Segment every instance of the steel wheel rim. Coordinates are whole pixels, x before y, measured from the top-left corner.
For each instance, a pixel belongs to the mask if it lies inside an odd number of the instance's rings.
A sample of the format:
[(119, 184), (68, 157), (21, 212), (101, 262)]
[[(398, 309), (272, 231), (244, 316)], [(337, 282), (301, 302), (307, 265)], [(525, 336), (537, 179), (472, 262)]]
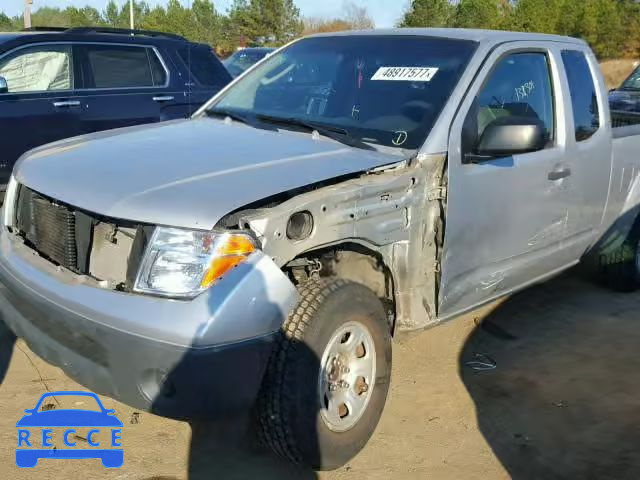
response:
[(349, 430), (358, 422), (366, 410), (375, 386), (376, 364), (376, 357), (375, 346), (371, 333), (361, 322), (351, 321), (341, 326), (330, 339), (322, 355), (318, 380), (318, 390), (320, 405), (320, 414), (324, 423), (331, 431), (342, 432)]

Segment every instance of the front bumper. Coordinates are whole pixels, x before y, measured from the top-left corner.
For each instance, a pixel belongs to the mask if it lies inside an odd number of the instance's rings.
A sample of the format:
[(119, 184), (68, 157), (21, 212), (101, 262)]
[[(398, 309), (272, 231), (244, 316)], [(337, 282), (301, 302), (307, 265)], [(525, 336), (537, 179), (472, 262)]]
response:
[(213, 415), (250, 407), (258, 391), (275, 336), (288, 312), (298, 300), (296, 288), (269, 258), (259, 253), (253, 255), (210, 290), (190, 301), (179, 301), (106, 290), (92, 285), (38, 257), (16, 237), (3, 228), (0, 240), (0, 314), (9, 327), (39, 356), (62, 369), (72, 378), (91, 390), (111, 397), (136, 408), (175, 418), (190, 418)]

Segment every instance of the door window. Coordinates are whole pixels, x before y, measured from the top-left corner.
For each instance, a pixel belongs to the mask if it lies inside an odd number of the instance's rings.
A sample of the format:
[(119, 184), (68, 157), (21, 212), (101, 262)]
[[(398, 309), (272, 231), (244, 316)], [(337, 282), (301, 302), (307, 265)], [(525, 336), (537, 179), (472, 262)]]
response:
[(569, 50), (562, 51), (562, 59), (568, 79), (574, 120), (575, 128), (575, 137), (577, 141), (583, 141), (589, 138), (598, 130), (600, 125), (598, 104), (595, 87), (592, 74), (586, 58), (582, 52)]
[(178, 54), (191, 73), (199, 83), (204, 86), (224, 87), (231, 81), (231, 77), (225, 68), (215, 55), (212, 49), (207, 47), (193, 46), (178, 49)]
[(31, 47), (20, 49), (0, 59), (0, 76), (4, 77), (7, 83), (9, 93), (57, 91), (71, 90), (73, 86), (73, 77), (71, 55), (71, 47), (67, 45), (40, 45)]
[(612, 126), (614, 128), (636, 125), (640, 124), (640, 67), (638, 67), (617, 89), (610, 91), (608, 99), (609, 103)]
[(497, 120), (504, 121), (505, 117), (516, 117), (537, 120), (543, 125), (547, 146), (551, 146), (555, 133), (555, 120), (552, 88), (548, 58), (545, 53), (527, 52), (510, 54), (499, 61), (478, 95), (465, 124), (465, 136), (463, 140), (465, 152), (470, 152), (481, 137), (488, 125)]
[(163, 86), (166, 82), (166, 73), (153, 49), (145, 47), (134, 47), (114, 45), (82, 45), (85, 56), (89, 76), (87, 83), (89, 88), (129, 88)]

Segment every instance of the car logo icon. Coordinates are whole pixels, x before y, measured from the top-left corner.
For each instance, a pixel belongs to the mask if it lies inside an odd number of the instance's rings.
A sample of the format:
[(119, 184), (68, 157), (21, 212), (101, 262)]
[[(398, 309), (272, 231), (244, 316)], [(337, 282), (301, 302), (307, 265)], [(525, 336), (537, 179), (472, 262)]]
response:
[[(40, 458), (61, 459), (78, 459), (99, 458), (105, 468), (120, 468), (124, 460), (123, 450), (120, 444), (122, 423), (115, 415), (115, 410), (105, 408), (96, 394), (89, 392), (62, 391), (58, 392), (48, 392), (42, 395), (34, 408), (25, 410), (25, 415), (17, 422), (18, 432), (18, 447), (15, 453), (16, 466), (23, 468), (34, 468)], [(45, 399), (63, 396), (84, 397), (97, 405), (97, 410), (77, 409), (42, 409)], [(76, 448), (77, 442), (73, 441), (78, 427), (83, 428), (90, 427), (85, 440), (90, 448)], [(53, 428), (64, 430), (61, 439), (66, 448), (58, 448), (52, 444)], [(110, 430), (110, 448), (100, 448), (104, 440), (97, 441), (95, 437), (102, 431)], [(38, 434), (38, 429), (42, 429), (40, 437)]]

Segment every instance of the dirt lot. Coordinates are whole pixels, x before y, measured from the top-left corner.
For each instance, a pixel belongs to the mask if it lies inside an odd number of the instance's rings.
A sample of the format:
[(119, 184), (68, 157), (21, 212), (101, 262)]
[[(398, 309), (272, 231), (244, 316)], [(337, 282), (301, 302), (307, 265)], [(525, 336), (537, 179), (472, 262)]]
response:
[[(187, 479), (299, 478), (346, 479), (430, 478), (437, 479), (626, 479), (637, 478), (640, 467), (640, 314), (640, 294), (614, 294), (570, 275), (545, 284), (492, 307), (420, 334), (400, 339), (395, 346), (393, 385), (386, 411), (373, 440), (357, 458), (340, 471), (320, 474), (297, 469), (239, 439), (239, 419), (230, 420), (228, 425), (190, 425), (135, 412), (126, 406), (104, 399), (125, 424), (122, 434), (126, 461), (121, 469), (105, 470), (98, 460), (42, 460), (34, 470), (19, 470), (13, 462), (17, 435), (15, 424), (25, 408), (30, 408), (45, 390), (67, 390), (79, 388), (57, 369), (47, 365), (20, 343), (6, 338), (0, 349), (0, 366), (8, 366), (0, 390), (0, 478)], [(473, 360), (496, 365), (495, 370), (475, 371), (466, 364)]]
[(618, 87), (631, 73), (638, 63), (636, 59), (621, 59), (619, 60), (609, 60), (601, 63), (600, 65), (605, 79), (606, 85), (609, 89)]

